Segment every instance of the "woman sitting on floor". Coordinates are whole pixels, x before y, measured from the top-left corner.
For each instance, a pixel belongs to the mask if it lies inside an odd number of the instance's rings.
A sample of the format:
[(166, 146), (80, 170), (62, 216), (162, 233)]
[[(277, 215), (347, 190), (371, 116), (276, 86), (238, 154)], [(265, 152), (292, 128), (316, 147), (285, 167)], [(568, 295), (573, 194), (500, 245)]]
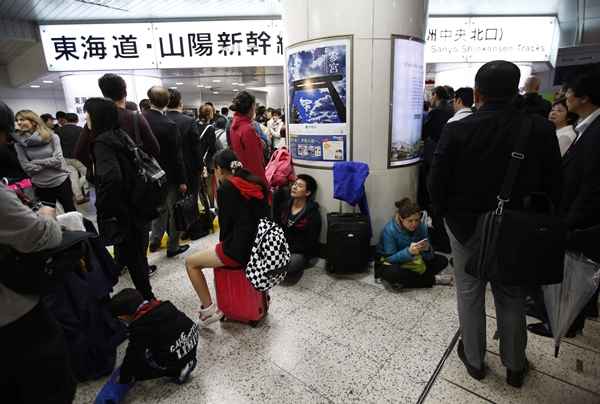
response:
[(395, 288), (431, 288), (434, 284), (451, 285), (453, 280), (452, 275), (438, 275), (447, 265), (448, 261), (445, 257), (434, 253), (429, 243), (426, 224), (421, 221), (422, 213), (419, 207), (407, 197), (396, 203), (397, 213), (385, 226), (382, 232), (380, 241), (377, 247), (378, 259), (376, 260), (375, 273), (376, 278), (381, 278), (389, 283)]

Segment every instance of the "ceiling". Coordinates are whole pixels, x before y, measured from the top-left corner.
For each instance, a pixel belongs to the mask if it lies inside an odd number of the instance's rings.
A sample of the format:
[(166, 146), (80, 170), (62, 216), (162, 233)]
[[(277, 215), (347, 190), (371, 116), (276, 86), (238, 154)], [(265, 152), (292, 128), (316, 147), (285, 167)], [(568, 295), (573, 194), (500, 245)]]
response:
[(1, 0), (0, 5), (0, 15), (7, 19), (15, 19), (40, 22), (65, 21), (100, 20), (166, 19), (171, 18), (241, 17), (272, 16), (281, 15), (281, 7), (280, 0)]

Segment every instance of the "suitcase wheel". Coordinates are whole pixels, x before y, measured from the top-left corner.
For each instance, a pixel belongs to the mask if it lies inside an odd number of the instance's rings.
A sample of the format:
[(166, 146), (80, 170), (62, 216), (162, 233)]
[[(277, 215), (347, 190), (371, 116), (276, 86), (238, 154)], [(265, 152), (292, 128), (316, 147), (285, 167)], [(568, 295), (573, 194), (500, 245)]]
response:
[(221, 317), (219, 321), (221, 322), (225, 322), (226, 321), (226, 317), (224, 316), (222, 317)]
[(259, 322), (260, 321), (249, 321), (248, 324), (250, 326), (253, 328), (256, 328), (258, 326)]

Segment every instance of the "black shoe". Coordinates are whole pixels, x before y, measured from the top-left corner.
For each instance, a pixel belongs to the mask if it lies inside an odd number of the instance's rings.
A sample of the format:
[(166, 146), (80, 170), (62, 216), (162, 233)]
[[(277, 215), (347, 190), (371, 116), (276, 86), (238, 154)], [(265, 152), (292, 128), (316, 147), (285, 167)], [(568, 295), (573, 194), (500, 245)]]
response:
[(529, 370), (529, 362), (526, 360), (525, 366), (523, 370), (519, 371), (513, 371), (507, 368), (506, 377), (506, 383), (516, 388), (521, 388), (523, 384), (525, 377)]
[(546, 324), (542, 322), (538, 323), (529, 324), (527, 327), (528, 331), (534, 334), (539, 336), (551, 338), (553, 337), (553, 333), (552, 332)]
[(155, 265), (149, 265), (148, 268), (148, 273), (149, 277), (152, 277), (157, 271), (157, 266)]
[(485, 369), (478, 369), (468, 363), (464, 350), (464, 345), (462, 340), (459, 340), (457, 350), (458, 356), (465, 366), (468, 373), (471, 377), (477, 380), (482, 380), (485, 376)]
[(301, 271), (293, 272), (288, 272), (281, 284), (285, 286), (291, 286), (295, 285), (300, 281), (303, 276), (304, 272), (304, 270), (299, 270)]
[(160, 249), (160, 244), (156, 244), (150, 243), (149, 246), (149, 250), (152, 254)]
[(540, 320), (544, 321), (544, 317), (543, 315), (535, 306), (531, 305), (527, 305), (526, 308), (526, 315), (537, 319)]
[(167, 251), (167, 257), (170, 258), (174, 257), (188, 250), (191, 247), (188, 245), (180, 245), (177, 250), (173, 252), (169, 251)]

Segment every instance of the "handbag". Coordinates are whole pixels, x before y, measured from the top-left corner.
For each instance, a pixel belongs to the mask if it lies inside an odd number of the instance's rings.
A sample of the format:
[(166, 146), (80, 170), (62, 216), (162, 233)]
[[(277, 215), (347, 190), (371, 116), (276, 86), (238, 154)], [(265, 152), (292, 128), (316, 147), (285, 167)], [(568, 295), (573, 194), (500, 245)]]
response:
[(38, 295), (43, 294), (50, 290), (52, 286), (60, 282), (66, 272), (77, 271), (83, 266), (81, 259), (86, 255), (85, 241), (96, 236), (92, 233), (80, 231), (63, 231), (61, 244), (54, 248), (32, 253), (21, 253), (7, 246), (0, 246), (0, 282), (17, 293)]
[(174, 208), (174, 217), (176, 229), (179, 231), (186, 231), (189, 227), (191, 225), (198, 220), (200, 215), (198, 209), (198, 205), (196, 195), (188, 194), (176, 202)]
[(521, 130), (514, 150), (511, 154), (508, 167), (500, 193), (497, 198), (498, 202), (497, 208), (479, 216), (475, 235), (479, 242), (478, 248), (466, 265), (466, 272), (479, 279), (506, 285), (521, 286), (530, 286), (560, 283), (563, 277), (563, 268), (566, 244), (567, 228), (564, 221), (550, 209), (548, 213), (508, 209), (504, 206), (510, 201), (513, 188), (522, 163), (527, 157), (525, 153), (532, 125), (531, 119), (523, 115)]

